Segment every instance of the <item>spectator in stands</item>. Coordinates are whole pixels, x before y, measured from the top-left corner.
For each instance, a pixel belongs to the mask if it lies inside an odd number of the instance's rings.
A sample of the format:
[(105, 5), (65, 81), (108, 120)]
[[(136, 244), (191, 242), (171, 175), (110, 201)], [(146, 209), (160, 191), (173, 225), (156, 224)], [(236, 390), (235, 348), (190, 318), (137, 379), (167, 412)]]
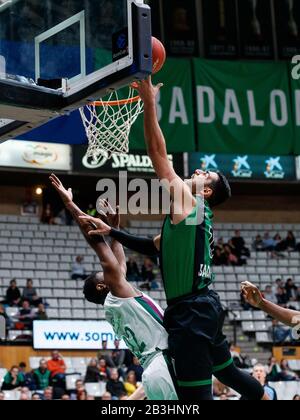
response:
[(286, 307), (286, 306), (288, 302), (289, 301), (288, 296), (285, 290), (280, 287), (277, 290), (276, 296), (277, 300), (277, 304), (281, 306)]
[(279, 278), (275, 281), (275, 285), (272, 288), (273, 292), (276, 295), (278, 288), (281, 288), (283, 291), (285, 287), (283, 280)]
[(87, 369), (84, 381), (86, 383), (93, 383), (101, 381), (103, 378), (103, 377), (100, 373), (100, 371), (98, 367), (98, 360), (94, 358), (95, 359), (91, 359), (87, 368)]
[(289, 278), (290, 279), (287, 279), (285, 286), (285, 290), (289, 301), (297, 301), (298, 287), (294, 284), (293, 279)]
[(48, 316), (47, 314), (43, 303), (40, 303), (38, 306), (38, 311), (36, 313), (36, 320), (48, 320)]
[(289, 231), (285, 240), (285, 249), (290, 252), (291, 251), (295, 251), (296, 247), (296, 239), (292, 231)]
[(265, 367), (261, 364), (257, 364), (253, 369), (253, 377), (260, 382), (260, 384), (264, 387), (265, 393), (269, 396), (270, 400), (277, 400), (277, 395), (275, 389), (271, 387), (267, 384), (267, 373)]
[(23, 392), (21, 391), (19, 400), (21, 401), (28, 400), (26, 401), (30, 400), (30, 399), (29, 395), (25, 392)]
[(224, 241), (222, 237), (220, 238), (219, 238), (215, 246), (216, 248), (220, 249), (221, 252), (224, 252)]
[(63, 394), (61, 398), (61, 400), (70, 400), (71, 399), (69, 395), (67, 394)]
[(219, 398), (220, 401), (225, 400), (229, 400), (229, 399), (226, 393), (222, 394), (221, 394)]
[(24, 325), (26, 329), (32, 329), (32, 324), (33, 320), (35, 317), (35, 311), (34, 313), (30, 306), (30, 302), (27, 300), (23, 300), (22, 307), (20, 310), (18, 318)]
[(269, 233), (265, 233), (264, 235), (263, 244), (263, 251), (268, 251), (273, 252), (277, 243), (274, 239), (270, 237)]
[(268, 381), (273, 382), (280, 381), (280, 372), (281, 370), (279, 365), (275, 357), (270, 357), (269, 359), (268, 366), (268, 371), (267, 369), (268, 376), (267, 374)]
[(246, 248), (245, 240), (242, 238), (241, 234), (242, 233), (238, 230), (235, 231), (235, 235), (231, 240), (231, 242), (235, 249), (237, 257), (242, 260), (247, 259), (245, 258), (250, 257), (250, 253), (248, 248)]
[(65, 376), (66, 366), (64, 361), (62, 357), (59, 353), (58, 351), (53, 351), (52, 354), (52, 358), (47, 362), (47, 366), (51, 373), (51, 378), (53, 386), (54, 385), (58, 388), (65, 389)]
[(99, 366), (100, 380), (105, 381), (108, 379), (109, 375), (109, 371), (107, 363), (104, 357), (99, 360)]
[(10, 281), (10, 285), (6, 292), (6, 297), (4, 302), (8, 305), (11, 306), (17, 306), (20, 304), (21, 300), (21, 293), (18, 287), (17, 288), (17, 283), (15, 279), (14, 279)]
[(214, 265), (217, 266), (223, 266), (228, 264), (227, 258), (225, 252), (220, 250), (220, 248), (218, 247), (215, 248), (214, 259)]
[(295, 381), (299, 379), (298, 375), (290, 369), (288, 361), (286, 359), (282, 359), (281, 361), (280, 368), (281, 368), (280, 377), (282, 381)]
[(224, 250), (227, 262), (227, 265), (236, 266), (238, 265), (239, 261), (238, 257), (233, 253), (232, 247), (228, 244), (226, 246), (225, 244)]
[(279, 251), (278, 252), (286, 250), (285, 249), (285, 244), (280, 235), (278, 233), (274, 236), (275, 246), (275, 251)]
[(83, 256), (77, 256), (75, 261), (72, 266), (72, 271), (71, 278), (74, 280), (80, 279), (83, 280), (86, 278), (87, 274), (86, 275), (86, 270), (83, 264), (84, 259)]
[(5, 396), (4, 392), (0, 391), (0, 401), (3, 400), (5, 400)]
[(240, 352), (236, 350), (235, 346), (232, 344), (230, 344), (230, 352), (235, 364), (238, 368), (243, 369), (249, 368), (249, 366), (246, 362), (246, 356), (242, 356)]
[(40, 390), (44, 390), (44, 389), (49, 387), (51, 378), (51, 373), (49, 369), (48, 368), (47, 362), (45, 359), (41, 359), (39, 364), (39, 368), (35, 370), (34, 371), (33, 375), (36, 386), (36, 389)]
[(86, 400), (95, 400), (95, 397), (91, 395), (87, 395)]
[(142, 366), (141, 366), (138, 358), (137, 357), (133, 357), (133, 364), (128, 367), (128, 371), (134, 371), (136, 375), (137, 382), (142, 382), (142, 378), (143, 370)]
[(4, 307), (0, 302), (0, 317), (2, 316), (5, 320), (6, 325), (6, 329), (9, 329), (11, 325), (11, 321), (6, 312)]
[(271, 334), (272, 332), (273, 342), (276, 344), (281, 344), (285, 342), (287, 338), (293, 339), (292, 338), (291, 329), (285, 329), (283, 326), (279, 325), (279, 321), (274, 319), (272, 321)]
[(4, 376), (4, 378), (1, 390), (11, 390), (24, 386), (25, 381), (24, 380), (24, 376), (20, 373), (19, 372), (19, 368), (16, 366), (12, 366), (12, 367), (8, 373)]
[(136, 375), (134, 371), (129, 371), (127, 374), (126, 381), (124, 382), (124, 386), (128, 397), (132, 395), (137, 389), (138, 388), (138, 384), (136, 379)]
[(277, 303), (277, 298), (275, 294), (272, 289), (272, 287), (271, 285), (267, 285), (263, 294), (265, 298), (266, 299), (274, 303)]
[(133, 281), (137, 282), (141, 280), (141, 274), (139, 270), (138, 266), (135, 259), (131, 256), (130, 256), (126, 264), (127, 266), (127, 277), (128, 281)]
[(115, 338), (114, 343), (115, 348), (112, 352), (112, 358), (114, 365), (119, 371), (119, 372), (123, 377), (123, 372), (120, 371), (124, 363), (125, 359), (125, 350), (123, 350), (119, 348), (120, 344), (120, 340), (116, 339)]
[(97, 211), (94, 205), (90, 203), (88, 206), (86, 213), (90, 216), (95, 217), (97, 216)]
[(102, 400), (112, 400), (112, 396), (110, 392), (109, 393), (108, 391), (104, 393), (101, 399)]
[(300, 395), (296, 394), (293, 398), (293, 400), (299, 400), (300, 402)]
[(81, 389), (84, 389), (84, 384), (83, 380), (79, 379), (77, 379), (75, 383), (75, 388), (74, 392), (72, 391), (70, 395), (70, 399), (73, 400), (77, 400), (78, 396), (79, 393)]
[(142, 278), (144, 282), (140, 287), (149, 291), (150, 290), (152, 289), (152, 283), (153, 283), (155, 279), (155, 275), (153, 271), (154, 267), (153, 261), (149, 258), (145, 258), (144, 262), (142, 266)]
[(78, 392), (77, 396), (77, 400), (87, 400), (87, 392), (84, 387), (83, 387), (79, 389)]
[(100, 353), (98, 355), (98, 359), (105, 359), (107, 366), (108, 367), (112, 368), (115, 367), (114, 363), (112, 359), (112, 352), (108, 352), (107, 346), (108, 344), (107, 340), (102, 340), (102, 349), (104, 352), (104, 354)]
[(43, 400), (53, 400), (53, 388), (51, 387), (46, 387), (44, 391)]
[(53, 225), (55, 224), (54, 213), (50, 204), (49, 203), (45, 205), (43, 209), (41, 218), (41, 222), (45, 224)]
[(30, 303), (30, 305), (37, 306), (41, 303), (42, 303), (42, 299), (40, 297), (39, 298), (36, 290), (33, 286), (33, 282), (32, 279), (27, 279), (26, 287), (23, 290), (22, 299), (24, 300), (28, 300)]
[(122, 393), (126, 393), (125, 386), (124, 388), (124, 383), (119, 380), (119, 374), (117, 369), (113, 368), (111, 369), (110, 370), (110, 378), (108, 382), (107, 383), (106, 390), (111, 393), (112, 397), (112, 399), (118, 399), (121, 395)]
[(19, 365), (19, 373), (23, 375), (24, 379), (24, 386), (28, 388), (30, 390), (34, 390), (36, 389), (36, 385), (33, 376), (33, 371), (27, 372), (27, 366), (25, 362), (20, 362)]
[(263, 239), (261, 235), (257, 235), (252, 245), (254, 251), (259, 252), (264, 250), (264, 246)]
[(36, 393), (33, 393), (32, 396), (31, 400), (41, 400), (40, 394)]

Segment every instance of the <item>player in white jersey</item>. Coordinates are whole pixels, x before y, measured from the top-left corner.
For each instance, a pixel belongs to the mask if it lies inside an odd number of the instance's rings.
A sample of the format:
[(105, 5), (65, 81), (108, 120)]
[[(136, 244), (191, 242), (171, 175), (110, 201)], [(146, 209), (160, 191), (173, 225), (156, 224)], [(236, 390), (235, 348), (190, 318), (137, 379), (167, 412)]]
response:
[[(103, 269), (103, 273), (92, 274), (85, 280), (84, 289), (85, 298), (92, 303), (104, 305), (106, 318), (111, 324), (117, 336), (124, 339), (128, 347), (138, 358), (144, 369), (142, 380), (146, 396), (150, 400), (178, 400), (174, 384), (176, 379), (173, 375), (172, 365), (167, 358), (168, 342), (168, 335), (163, 326), (163, 310), (149, 297), (134, 288), (126, 279), (126, 259), (122, 245), (114, 239), (109, 246), (102, 237), (92, 235), (95, 226), (91, 222), (91, 218), (84, 214), (74, 203), (71, 189), (66, 190), (59, 179), (54, 174), (50, 178), (52, 184), (60, 195), (66, 207), (70, 212), (80, 228), (87, 241), (97, 254)], [(119, 214), (109, 216), (109, 222), (118, 227), (119, 223)]]

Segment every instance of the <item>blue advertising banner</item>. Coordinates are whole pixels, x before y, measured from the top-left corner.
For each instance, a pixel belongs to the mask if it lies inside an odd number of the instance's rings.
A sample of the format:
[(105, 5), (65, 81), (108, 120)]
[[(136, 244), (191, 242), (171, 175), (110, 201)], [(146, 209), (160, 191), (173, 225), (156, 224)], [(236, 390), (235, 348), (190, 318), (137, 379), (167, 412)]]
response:
[(197, 169), (216, 171), (220, 170), (228, 177), (232, 179), (265, 180), (288, 181), (292, 181), (296, 180), (296, 171), (295, 158), (291, 156), (266, 156), (244, 155), (215, 154), (195, 153), (189, 153), (189, 172), (192, 173)]

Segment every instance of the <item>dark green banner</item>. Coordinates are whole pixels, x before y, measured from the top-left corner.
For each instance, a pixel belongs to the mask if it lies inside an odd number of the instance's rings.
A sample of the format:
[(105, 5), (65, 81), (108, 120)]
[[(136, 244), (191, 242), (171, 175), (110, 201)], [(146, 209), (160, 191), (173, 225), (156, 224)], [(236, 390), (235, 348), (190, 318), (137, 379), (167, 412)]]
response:
[[(187, 59), (168, 59), (164, 67), (152, 80), (156, 83), (163, 82), (164, 86), (161, 90), (157, 106), (159, 121), (167, 142), (168, 152), (195, 151), (195, 146), (194, 113), (192, 79), (192, 70), (191, 61)], [(130, 137), (130, 146), (132, 150), (145, 150), (145, 146), (143, 124), (143, 116), (140, 116), (138, 120), (134, 125)]]
[(295, 139), (294, 154), (300, 155), (300, 56), (298, 55), (293, 59), (293, 63), (289, 67), (289, 74), (291, 82), (291, 98), (295, 123), (294, 126), (294, 137)]
[(216, 171), (221, 170), (228, 178), (235, 179), (278, 181), (292, 181), (296, 180), (296, 169), (295, 158), (290, 156), (277, 156), (273, 154), (272, 156), (237, 155), (239, 154), (232, 155), (218, 154), (189, 153), (189, 173), (191, 174), (197, 169)]
[(198, 139), (198, 150), (207, 152), (216, 153), (272, 154), (285, 155), (293, 153), (294, 149), (294, 116), (292, 111), (290, 95), (290, 76), (286, 63), (225, 62), (194, 59), (197, 105)]

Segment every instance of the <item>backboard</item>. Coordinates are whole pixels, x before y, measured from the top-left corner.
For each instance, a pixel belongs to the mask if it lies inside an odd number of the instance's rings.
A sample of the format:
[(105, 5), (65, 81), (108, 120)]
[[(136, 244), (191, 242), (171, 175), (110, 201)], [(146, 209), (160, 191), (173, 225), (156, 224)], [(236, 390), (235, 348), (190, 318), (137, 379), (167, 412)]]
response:
[(97, 100), (113, 89), (119, 89), (135, 80), (144, 78), (151, 73), (152, 67), (151, 34), (151, 15), (150, 8), (140, 0), (0, 0), (0, 141), (15, 137), (57, 116), (66, 114), (90, 101)]

